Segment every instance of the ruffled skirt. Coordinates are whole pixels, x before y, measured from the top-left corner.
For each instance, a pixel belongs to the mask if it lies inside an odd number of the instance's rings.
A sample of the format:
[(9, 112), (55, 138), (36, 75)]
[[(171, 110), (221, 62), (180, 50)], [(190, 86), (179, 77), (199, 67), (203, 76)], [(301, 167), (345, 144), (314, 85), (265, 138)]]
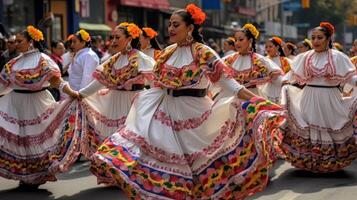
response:
[(95, 153), (100, 144), (109, 136), (115, 132), (119, 127), (123, 125), (129, 112), (131, 105), (133, 99), (137, 91), (102, 90), (102, 92), (98, 92), (88, 97), (83, 99), (81, 103), (82, 111), (82, 124), (81, 149), (81, 153), (85, 155), (89, 159), (93, 153)]
[(55, 102), (48, 90), (36, 93), (26, 94), (11, 92), (0, 98), (0, 176), (10, 179), (20, 180), (30, 184), (36, 184), (56, 180), (55, 174), (64, 170), (75, 160), (76, 152), (78, 148), (79, 134), (78, 107), (78, 103), (69, 99), (59, 102)]
[(156, 88), (141, 92), (134, 101), (124, 126), (106, 140), (94, 155), (91, 169), (101, 183), (119, 185), (131, 198), (138, 199), (241, 199), (264, 189), (267, 183), (268, 177), (267, 173), (272, 161), (271, 155), (274, 129), (278, 127), (282, 120), (280, 107), (261, 99), (244, 103), (233, 97), (221, 99), (214, 104), (208, 97), (173, 97), (165, 94), (163, 90)]
[(357, 147), (353, 134), (356, 129), (354, 125), (356, 116), (357, 97), (353, 97), (343, 98), (341, 92), (336, 88), (319, 88), (306, 86), (303, 90), (292, 86), (284, 86), (282, 94), (282, 103), (287, 108), (288, 112), (286, 131), (282, 143), (281, 147), (287, 159), (293, 166), (314, 172), (331, 172), (336, 171), (350, 165), (353, 160), (357, 157)]

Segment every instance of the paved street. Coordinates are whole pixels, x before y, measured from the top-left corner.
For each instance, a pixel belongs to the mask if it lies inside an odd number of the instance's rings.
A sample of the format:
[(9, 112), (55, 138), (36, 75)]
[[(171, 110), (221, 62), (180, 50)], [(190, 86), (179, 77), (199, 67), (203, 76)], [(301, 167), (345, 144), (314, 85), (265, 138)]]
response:
[[(265, 191), (248, 199), (251, 200), (340, 200), (348, 200), (357, 199), (357, 161), (351, 166), (340, 172), (326, 175), (318, 175), (309, 173), (294, 169), (282, 161), (279, 161), (272, 172), (272, 177), (268, 187)], [(0, 200), (75, 200), (79, 199), (88, 200), (125, 200), (127, 199), (119, 189), (112, 187), (97, 186), (95, 177), (90, 174), (87, 161), (75, 165), (71, 171), (60, 176), (59, 181), (42, 185), (38, 191), (34, 192), (24, 192), (16, 189), (18, 182), (0, 178)]]

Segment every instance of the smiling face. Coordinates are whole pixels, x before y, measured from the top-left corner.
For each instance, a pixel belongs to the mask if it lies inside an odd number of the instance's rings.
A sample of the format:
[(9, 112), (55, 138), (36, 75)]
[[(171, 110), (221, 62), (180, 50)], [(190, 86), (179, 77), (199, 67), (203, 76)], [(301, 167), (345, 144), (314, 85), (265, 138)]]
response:
[(236, 42), (235, 43), (235, 47), (238, 53), (245, 54), (249, 52), (250, 51), (250, 47), (252, 42), (252, 39), (248, 39), (248, 38), (244, 32), (240, 31), (236, 32), (235, 35)]
[(127, 49), (126, 48), (131, 41), (132, 39), (126, 35), (124, 30), (121, 28), (115, 28), (112, 33), (112, 42), (111, 46), (114, 52), (123, 52)]
[(170, 42), (180, 44), (178, 45), (185, 44), (186, 42), (186, 36), (188, 35), (188, 31), (192, 33), (193, 29), (194, 28), (192, 24), (190, 25), (186, 25), (186, 23), (183, 19), (179, 14), (172, 14), (170, 18), (169, 25), (168, 29)]
[(274, 44), (274, 43), (269, 40), (267, 41), (266, 41), (265, 45), (265, 49), (268, 56), (273, 57), (277, 56), (279, 51), (279, 47)]
[(312, 42), (313, 49), (317, 52), (321, 52), (326, 50), (328, 46), (330, 39), (329, 37), (328, 39), (324, 32), (320, 31), (322, 30), (314, 29), (312, 32), (311, 42)]

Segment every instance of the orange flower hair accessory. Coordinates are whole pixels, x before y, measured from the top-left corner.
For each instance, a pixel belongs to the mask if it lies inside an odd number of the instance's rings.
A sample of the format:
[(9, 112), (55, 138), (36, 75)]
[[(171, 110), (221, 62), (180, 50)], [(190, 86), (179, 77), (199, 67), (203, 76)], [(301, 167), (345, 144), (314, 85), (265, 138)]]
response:
[(149, 27), (143, 27), (142, 29), (149, 38), (152, 39), (158, 35), (158, 33), (151, 28)]
[(250, 31), (250, 32), (256, 40), (257, 38), (258, 40), (259, 32), (253, 24), (247, 23), (249, 24), (245, 24), (243, 27), (243, 29), (245, 29), (249, 31)]
[(27, 31), (30, 37), (34, 40), (38, 42), (39, 41), (45, 40), (44, 39), (43, 34), (40, 30), (35, 28), (34, 26), (30, 25), (31, 26), (27, 26)]
[(74, 34), (71, 34), (67, 37), (66, 41), (70, 41), (71, 40), (75, 37)]
[(335, 31), (335, 29), (333, 25), (331, 23), (327, 22), (321, 22), (319, 26), (324, 28), (328, 31), (330, 35), (333, 35)]
[(142, 32), (141, 30), (136, 24), (132, 23), (122, 22), (124, 23), (119, 24), (119, 27), (124, 27), (132, 38), (134, 39), (139, 37)]
[(90, 42), (91, 41), (91, 37), (90, 37), (89, 33), (84, 30), (81, 30), (76, 33), (76, 34), (80, 35), (82, 39), (86, 42)]
[(283, 42), (284, 41), (280, 38), (275, 36), (270, 39), (272, 40), (281, 46), (282, 46)]
[(186, 10), (191, 16), (194, 21), (194, 24), (200, 25), (203, 24), (206, 18), (206, 14), (201, 10), (202, 9), (193, 4), (189, 4), (188, 6), (187, 4)]

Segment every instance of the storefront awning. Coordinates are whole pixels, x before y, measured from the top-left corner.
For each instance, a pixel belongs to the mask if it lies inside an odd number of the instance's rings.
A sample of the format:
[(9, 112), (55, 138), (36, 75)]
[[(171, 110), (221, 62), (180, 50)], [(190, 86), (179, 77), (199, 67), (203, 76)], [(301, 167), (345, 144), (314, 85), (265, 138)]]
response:
[(83, 29), (93, 31), (112, 31), (111, 27), (107, 26), (109, 25), (104, 24), (100, 24), (84, 23), (80, 22), (79, 25), (80, 28)]
[(168, 1), (169, 0), (120, 0), (120, 2), (121, 4), (126, 6), (141, 7), (153, 9), (169, 9), (170, 5)]

